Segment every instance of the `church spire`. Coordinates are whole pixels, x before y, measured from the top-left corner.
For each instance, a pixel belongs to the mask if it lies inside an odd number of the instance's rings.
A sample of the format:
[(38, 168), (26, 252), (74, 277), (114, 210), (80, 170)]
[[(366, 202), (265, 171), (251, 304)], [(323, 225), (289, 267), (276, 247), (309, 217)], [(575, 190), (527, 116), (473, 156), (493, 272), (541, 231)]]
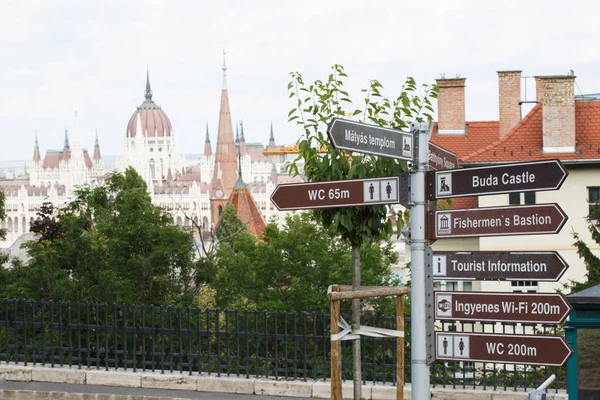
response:
[(67, 128), (65, 127), (64, 144), (64, 149), (70, 148), (68, 134)]
[(239, 126), (236, 122), (236, 131), (235, 142), (238, 143), (239, 143), (240, 139), (239, 134)]
[(275, 143), (274, 133), (273, 128), (273, 124), (271, 120), (270, 129), (270, 134), (269, 141), (269, 145), (274, 145)]
[(39, 149), (38, 139), (37, 130), (35, 132), (35, 141), (34, 150), (33, 161), (37, 163), (41, 161), (41, 157)]
[(71, 158), (71, 152), (69, 143), (68, 132), (65, 126), (64, 148), (63, 146), (62, 158), (63, 160), (67, 160)]
[(149, 79), (149, 71), (147, 68), (147, 78), (145, 94), (145, 101), (148, 102), (152, 102), (152, 92)]
[(223, 50), (223, 64), (222, 68), (223, 74), (222, 86), (222, 90), (227, 90), (226, 69), (227, 71), (226, 60), (226, 52), (224, 48)]
[(206, 123), (206, 134), (204, 152), (204, 156), (209, 157), (212, 155), (212, 151), (209, 134), (208, 123)]
[(93, 160), (96, 162), (98, 162), (101, 160), (101, 156), (98, 138), (97, 131), (96, 129), (95, 141), (94, 150)]
[(242, 120), (240, 123), (240, 142), (239, 147), (241, 156), (242, 155), (246, 155), (247, 153), (247, 148), (245, 139), (243, 122)]
[[(220, 169), (222, 178), (220, 183), (226, 199), (232, 190), (237, 178), (236, 168), (237, 168), (235, 145), (233, 134), (233, 129), (229, 104), (228, 92), (226, 82), (226, 71), (227, 69), (225, 59), (226, 52), (224, 50), (223, 55), (223, 89), (221, 93), (221, 97), (218, 128), (216, 145), (214, 155), (215, 168), (213, 170), (212, 188), (213, 192), (217, 190), (218, 183), (218, 172)], [(214, 222), (218, 219), (217, 215), (213, 212)]]

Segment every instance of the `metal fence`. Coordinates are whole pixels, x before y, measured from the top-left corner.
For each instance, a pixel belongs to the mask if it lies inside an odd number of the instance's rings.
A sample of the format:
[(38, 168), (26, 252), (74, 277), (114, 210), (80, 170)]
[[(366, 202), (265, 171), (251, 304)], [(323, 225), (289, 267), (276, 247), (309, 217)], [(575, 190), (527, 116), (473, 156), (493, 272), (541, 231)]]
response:
[[(323, 313), (283, 313), (263, 311), (250, 311), (105, 304), (4, 300), (0, 309), (0, 362), (12, 362), (56, 367), (61, 366), (115, 370), (177, 372), (190, 374), (203, 373), (224, 376), (267, 377), (278, 379), (321, 380), (330, 378), (330, 315)], [(557, 390), (566, 388), (566, 373), (564, 368), (518, 366), (490, 363), (438, 362), (431, 365), (431, 381), (434, 386), (461, 388), (480, 387), (492, 389), (521, 390), (537, 386), (554, 372), (559, 377), (554, 385)], [(362, 338), (362, 375), (365, 382), (395, 383), (396, 355), (396, 340), (374, 338)], [(440, 328), (449, 331), (510, 333), (531, 334), (536, 333), (555, 334), (555, 328), (547, 326), (526, 326), (519, 324), (445, 323)], [(352, 380), (352, 350), (350, 341), (342, 343), (342, 372), (344, 380)], [(364, 315), (361, 324), (395, 329), (395, 317)], [(405, 380), (410, 383), (410, 318), (406, 322)]]

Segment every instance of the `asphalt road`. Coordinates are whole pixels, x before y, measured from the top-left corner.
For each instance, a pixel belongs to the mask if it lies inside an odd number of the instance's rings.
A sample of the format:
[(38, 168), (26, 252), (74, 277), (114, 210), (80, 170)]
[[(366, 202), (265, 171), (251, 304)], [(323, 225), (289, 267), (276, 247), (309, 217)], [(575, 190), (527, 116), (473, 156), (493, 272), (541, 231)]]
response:
[(12, 382), (0, 380), (0, 389), (5, 390), (33, 391), (42, 392), (56, 392), (73, 393), (96, 394), (110, 394), (140, 396), (152, 396), (164, 398), (177, 398), (190, 399), (213, 400), (255, 400), (267, 398), (269, 400), (306, 400), (306, 398), (300, 397), (284, 397), (249, 395), (244, 395), (221, 393), (213, 393), (190, 391), (154, 389), (113, 387), (92, 385), (60, 384), (54, 383), (32, 382)]

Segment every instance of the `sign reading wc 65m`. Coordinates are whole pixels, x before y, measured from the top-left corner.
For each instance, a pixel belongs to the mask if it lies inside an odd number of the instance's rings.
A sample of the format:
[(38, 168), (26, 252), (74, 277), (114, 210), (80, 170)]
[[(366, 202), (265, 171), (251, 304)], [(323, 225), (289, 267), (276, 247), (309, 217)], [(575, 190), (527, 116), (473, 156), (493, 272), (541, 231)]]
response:
[(271, 201), (280, 211), (319, 208), (326, 208), (360, 206), (388, 204), (395, 204), (400, 202), (400, 177), (390, 177), (388, 178), (374, 178), (318, 182), (283, 184), (278, 185), (271, 196)]
[(412, 161), (413, 159), (413, 134), (397, 130), (337, 118), (333, 118), (328, 126), (327, 133), (334, 148), (344, 150), (393, 158)]

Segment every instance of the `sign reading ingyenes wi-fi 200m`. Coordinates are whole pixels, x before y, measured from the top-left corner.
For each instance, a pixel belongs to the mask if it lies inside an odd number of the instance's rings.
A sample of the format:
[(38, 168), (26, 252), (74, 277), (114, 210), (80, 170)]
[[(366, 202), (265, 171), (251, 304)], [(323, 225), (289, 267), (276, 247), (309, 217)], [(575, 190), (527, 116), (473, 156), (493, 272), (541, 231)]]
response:
[(429, 194), (430, 201), (434, 199), (506, 193), (534, 191), (556, 190), (560, 188), (568, 174), (559, 160), (542, 160), (540, 161), (524, 162), (482, 167), (450, 170), (431, 173), (435, 175), (433, 182), (435, 186), (435, 191), (431, 190)]
[(413, 134), (406, 132), (348, 120), (333, 118), (328, 126), (327, 133), (334, 148), (344, 150), (393, 158), (411, 161), (413, 160), (414, 149)]
[(496, 292), (492, 293), (474, 292), (444, 292), (435, 292), (435, 318), (441, 320), (482, 321), (509, 322), (521, 322), (551, 324), (559, 324), (565, 320), (572, 308), (561, 293), (506, 293)]

